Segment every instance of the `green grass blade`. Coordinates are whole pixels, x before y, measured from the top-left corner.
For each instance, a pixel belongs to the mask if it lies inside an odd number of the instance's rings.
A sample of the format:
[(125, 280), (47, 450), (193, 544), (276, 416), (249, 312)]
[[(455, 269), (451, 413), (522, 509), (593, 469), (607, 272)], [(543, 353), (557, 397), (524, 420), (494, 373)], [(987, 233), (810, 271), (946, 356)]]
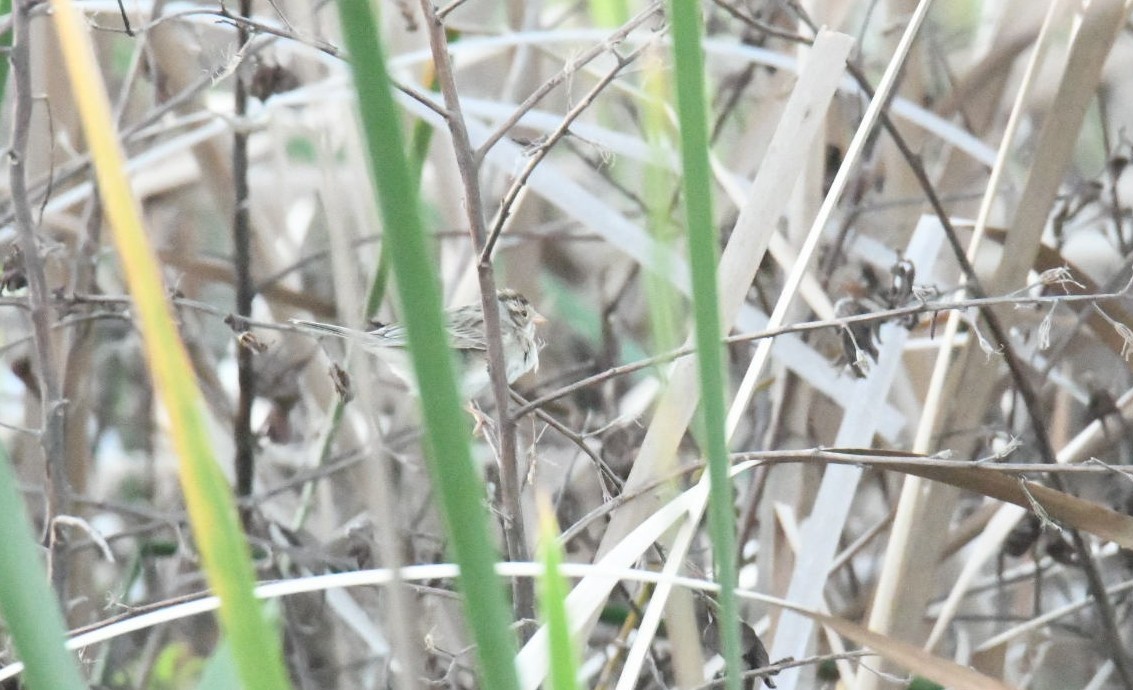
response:
[(648, 97), (643, 106), (643, 126), (650, 149), (650, 159), (645, 164), (643, 180), (649, 231), (657, 239), (655, 265), (645, 271), (646, 296), (648, 300), (652, 335), (652, 350), (654, 354), (670, 351), (680, 346), (683, 321), (680, 314), (682, 306), (678, 292), (669, 279), (677, 253), (671, 251), (679, 237), (679, 228), (672, 215), (674, 180), (668, 164), (670, 153), (671, 130), (667, 104), (670, 97), (667, 69), (662, 60), (663, 52), (659, 50), (647, 54), (644, 64), (644, 90)]
[(625, 23), (629, 17), (629, 4), (627, 0), (591, 0), (589, 4), (591, 17), (597, 26), (606, 27), (616, 27)]
[(420, 391), (426, 435), (426, 454), (431, 477), (439, 494), (455, 560), (460, 565), (467, 624), (475, 637), (481, 670), (481, 687), (497, 690), (513, 690), (519, 686), (514, 665), (515, 643), (503, 588), (494, 571), (496, 556), (488, 531), (488, 517), (483, 507), (484, 487), (471, 462), (467, 416), (462, 412), (455, 382), (453, 357), (443, 328), (440, 287), (421, 224), (416, 184), (408, 161), (400, 123), (400, 112), (394, 104), (376, 19), (368, 0), (340, 0), (338, 5), (346, 43), (354, 65), (355, 82), (376, 190)]
[(205, 665), (197, 685), (197, 690), (241, 690), (236, 666), (230, 645), (222, 638)]
[(25, 665), (24, 676), (30, 690), (69, 690), (87, 687), (81, 677), (73, 656), (65, 648), (65, 626), (54, 595), (49, 586), (41, 555), (24, 512), (24, 503), (18, 493), (6, 450), (0, 445), (0, 520), (0, 609), (17, 652)]
[(718, 240), (713, 218), (711, 188), (712, 176), (709, 164), (709, 143), (701, 34), (701, 4), (684, 0), (672, 0), (671, 17), (686, 210), (689, 237), (697, 352), (702, 395), (700, 414), (708, 458), (710, 483), (709, 522), (716, 567), (716, 578), (721, 586), (719, 620), (726, 664), (726, 687), (730, 690), (740, 690), (740, 654), (738, 618), (734, 589), (736, 581), (735, 534), (732, 486), (728, 475), (722, 347), (716, 278)]
[[(11, 28), (0, 35), (0, 49), (6, 57), (0, 61), (0, 102), (2, 102), (6, 89), (7, 78), (9, 73), (10, 64), (6, 56), (8, 50), (11, 46), (13, 34)], [(5, 16), (11, 14), (12, 5), (11, 0), (0, 0), (0, 16)]]
[(548, 630), (548, 640), (550, 664), (550, 690), (578, 690), (578, 659), (573, 642), (565, 603), (569, 591), (565, 579), (559, 570), (563, 557), (562, 548), (558, 540), (559, 534), (553, 511), (546, 496), (540, 496), (540, 522), (539, 559), (544, 567), (544, 572), (539, 581), (539, 598), (541, 617)]

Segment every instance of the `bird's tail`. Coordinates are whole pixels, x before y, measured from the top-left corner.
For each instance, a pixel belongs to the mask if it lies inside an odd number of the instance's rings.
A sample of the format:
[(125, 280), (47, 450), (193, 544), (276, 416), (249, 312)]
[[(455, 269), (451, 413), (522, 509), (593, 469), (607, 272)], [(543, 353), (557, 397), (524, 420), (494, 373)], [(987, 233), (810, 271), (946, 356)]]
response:
[(365, 334), (357, 330), (335, 325), (318, 322), (295, 319), (290, 319), (289, 322), (301, 330), (314, 335), (331, 335), (346, 339), (358, 339)]

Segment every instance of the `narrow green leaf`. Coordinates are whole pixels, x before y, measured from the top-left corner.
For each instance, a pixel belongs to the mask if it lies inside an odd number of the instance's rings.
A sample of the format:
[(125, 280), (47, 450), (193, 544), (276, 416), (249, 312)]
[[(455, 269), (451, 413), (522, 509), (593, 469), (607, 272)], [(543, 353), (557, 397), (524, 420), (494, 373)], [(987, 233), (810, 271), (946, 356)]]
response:
[[(2, 102), (6, 89), (6, 84), (10, 66), (9, 62), (6, 56), (12, 42), (12, 30), (10, 29), (0, 34), (0, 48), (3, 52), (4, 58), (0, 60), (0, 102)], [(11, 0), (0, 0), (0, 16), (6, 16), (11, 14)]]
[(611, 28), (621, 26), (629, 19), (629, 9), (627, 0), (590, 0), (590, 13), (596, 26)]
[(644, 90), (648, 96), (643, 107), (643, 126), (650, 149), (650, 158), (646, 163), (643, 179), (649, 231), (657, 241), (653, 267), (645, 271), (646, 294), (649, 306), (650, 322), (653, 337), (652, 352), (656, 354), (676, 349), (680, 344), (681, 323), (679, 317), (680, 300), (670, 278), (676, 253), (671, 251), (679, 236), (679, 230), (672, 214), (675, 183), (668, 161), (671, 152), (669, 119), (667, 115), (668, 81), (660, 51), (647, 54), (644, 66)]
[(729, 465), (724, 424), (726, 419), (723, 382), (722, 332), (717, 296), (716, 273), (718, 240), (713, 218), (711, 188), (712, 177), (709, 162), (709, 142), (701, 38), (701, 8), (699, 3), (686, 0), (671, 0), (671, 17), (687, 223), (689, 232), (690, 258), (696, 327), (696, 342), (702, 397), (700, 411), (709, 466), (710, 490), (708, 516), (715, 560), (716, 578), (721, 587), (719, 621), (726, 664), (726, 687), (730, 690), (740, 690), (740, 650), (737, 607), (734, 589), (736, 584), (735, 533), (732, 486), (728, 474)]
[(468, 419), (461, 409), (455, 381), (453, 358), (443, 326), (440, 287), (420, 219), (417, 184), (410, 169), (400, 123), (400, 113), (394, 103), (374, 11), (368, 0), (340, 0), (338, 4), (345, 41), (353, 61), (355, 85), (390, 258), (395, 276), (419, 387), (426, 435), (426, 457), (432, 480), (438, 491), (454, 558), (460, 566), (466, 621), (474, 636), (481, 669), (481, 687), (497, 690), (514, 690), (519, 687), (514, 664), (515, 642), (503, 587), (493, 571), (496, 557), (489, 534), (488, 517), (483, 506), (484, 486), (470, 459)]
[(19, 656), (25, 665), (24, 676), (30, 690), (75, 690), (87, 687), (81, 677), (73, 656), (65, 649), (65, 626), (41, 560), (41, 551), (36, 543), (25, 513), (24, 503), (18, 493), (6, 450), (0, 445), (0, 558), (0, 609)]
[(241, 690), (238, 673), (233, 657), (231, 648), (226, 639), (222, 638), (207, 662), (197, 684), (198, 690)]
[(541, 616), (548, 630), (548, 641), (550, 661), (550, 686), (552, 690), (578, 690), (578, 659), (573, 642), (565, 603), (569, 591), (565, 580), (559, 571), (563, 556), (561, 546), (558, 540), (559, 532), (549, 500), (545, 495), (540, 495), (540, 525), (539, 558), (545, 569), (539, 581), (540, 586), (539, 595)]

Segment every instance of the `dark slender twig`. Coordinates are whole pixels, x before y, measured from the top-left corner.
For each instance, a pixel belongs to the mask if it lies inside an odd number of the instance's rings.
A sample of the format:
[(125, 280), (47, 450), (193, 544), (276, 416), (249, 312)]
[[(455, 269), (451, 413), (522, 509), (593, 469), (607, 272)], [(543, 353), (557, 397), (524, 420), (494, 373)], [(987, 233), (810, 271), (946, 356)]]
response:
[(199, 10), (192, 10), (179, 14), (183, 16), (193, 14), (215, 14), (236, 26), (241, 37), (240, 45), (244, 45), (250, 37), (251, 32), (266, 34), (293, 41), (312, 48), (332, 57), (341, 57), (342, 53), (340, 48), (324, 40), (308, 38), (298, 35), (290, 26), (286, 29), (280, 29), (267, 23), (255, 20), (249, 13), (244, 13), (243, 0), (241, 0), (241, 6), (240, 15), (232, 15), (222, 4), (219, 11)]
[(135, 33), (131, 26), (128, 14), (123, 4), (123, 0), (118, 0), (118, 6), (123, 25), (123, 30), (127, 36), (134, 37)]
[[(13, 4), (13, 38), (10, 57), (14, 94), (12, 141), (9, 151), (10, 181), (13, 208), (29, 289), (28, 303), (35, 344), (34, 352), (41, 399), (42, 423), (41, 446), (45, 457), (46, 480), (48, 487), (46, 525), (51, 525), (55, 517), (69, 512), (64, 429), (66, 407), (63, 399), (59, 372), (55, 361), (50, 321), (51, 316), (50, 295), (36, 235), (36, 230), (28, 196), (26, 163), (29, 147), (33, 101), (31, 90), (29, 15), (32, 4), (31, 0), (16, 0)], [(50, 551), (48, 565), (54, 590), (61, 600), (66, 600), (67, 570), (61, 544), (56, 541), (54, 530), (48, 528), (47, 539)]]
[[(855, 660), (867, 656), (882, 656), (879, 652), (867, 650), (857, 650), (843, 653), (813, 656), (798, 660), (792, 659), (786, 659), (764, 667), (747, 671), (742, 674), (741, 679), (756, 681), (776, 674), (784, 670), (797, 667), (812, 666), (842, 660)], [(716, 688), (724, 687), (726, 679), (722, 677), (699, 686), (695, 686), (692, 690), (709, 690)]]
[(722, 9), (727, 13), (750, 28), (761, 33), (793, 43), (810, 46), (814, 43), (813, 39), (794, 33), (785, 30), (752, 17), (731, 4), (722, 0), (713, 0), (714, 4)]
[[(236, 314), (243, 319), (250, 316), (255, 293), (251, 275), (251, 241), (249, 183), (248, 131), (242, 123), (247, 113), (248, 95), (247, 74), (237, 67), (234, 89), (234, 112), (237, 123), (233, 137), (233, 171), (234, 193), (233, 232)], [(234, 423), (236, 494), (241, 497), (251, 495), (254, 476), (256, 439), (251, 427), (251, 412), (255, 394), (254, 351), (248, 347), (237, 347), (237, 358), (239, 393)], [(250, 36), (247, 24), (240, 22), (237, 26), (237, 44), (242, 52), (247, 45)], [(246, 19), (251, 13), (251, 0), (240, 0), (239, 14)], [(242, 516), (247, 526), (249, 517), (246, 510)]]
[[(529, 556), (520, 499), (520, 482), (516, 449), (516, 428), (514, 419), (508, 412), (509, 392), (500, 326), (500, 315), (493, 266), (489, 260), (478, 262), (477, 269), (479, 279), (490, 375), (498, 416), (497, 427), (502, 501), (500, 506), (508, 558), (512, 560), (528, 560)], [(464, 204), (470, 225), (469, 229), (474, 249), (478, 256), (483, 250), (487, 236), (479, 180), (479, 166), (469, 138), (456, 85), (444, 26), (430, 0), (420, 0), (435, 67), (437, 81), (441, 88), (448, 116), (447, 121), (453, 144), (453, 151), (463, 186)], [(531, 581), (516, 581), (512, 587), (516, 620), (534, 619), (534, 593)]]

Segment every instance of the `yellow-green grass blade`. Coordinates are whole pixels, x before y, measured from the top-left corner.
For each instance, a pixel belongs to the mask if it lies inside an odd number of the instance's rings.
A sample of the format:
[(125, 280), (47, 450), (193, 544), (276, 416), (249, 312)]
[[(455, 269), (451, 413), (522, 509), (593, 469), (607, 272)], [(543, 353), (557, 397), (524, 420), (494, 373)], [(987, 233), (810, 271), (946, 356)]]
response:
[(143, 228), (137, 201), (132, 195), (105, 88), (86, 27), (70, 0), (54, 0), (52, 16), (93, 162), (104, 209), (111, 227), (113, 239), (139, 319), (147, 362), (158, 393), (168, 415), (173, 446), (179, 458), (179, 474), (192, 530), (209, 584), (221, 599), (219, 619), (232, 648), (245, 689), (288, 688), (278, 633), (268, 624), (252, 590), (255, 580), (246, 542), (240, 529), (230, 489), (215, 459), (204, 418), (202, 398), (194, 378), (188, 357), (172, 318), (155, 256)]

